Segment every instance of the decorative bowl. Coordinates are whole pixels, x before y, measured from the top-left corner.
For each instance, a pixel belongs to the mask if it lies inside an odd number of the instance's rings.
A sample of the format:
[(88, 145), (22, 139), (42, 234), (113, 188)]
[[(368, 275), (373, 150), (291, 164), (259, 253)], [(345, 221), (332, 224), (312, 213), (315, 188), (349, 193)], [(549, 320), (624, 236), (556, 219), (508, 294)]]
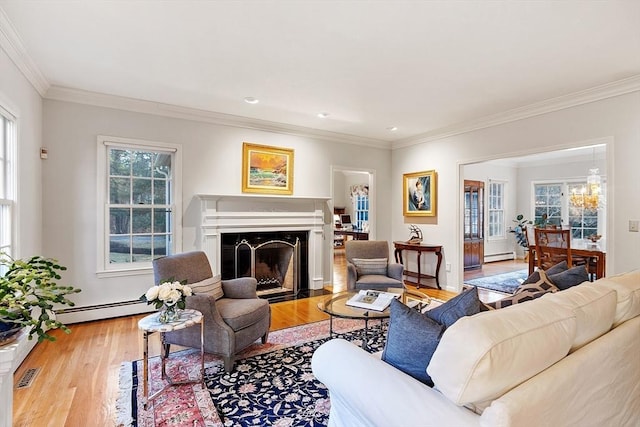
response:
[(602, 237), (601, 235), (597, 234), (593, 234), (589, 236), (588, 239), (595, 243), (596, 242)]

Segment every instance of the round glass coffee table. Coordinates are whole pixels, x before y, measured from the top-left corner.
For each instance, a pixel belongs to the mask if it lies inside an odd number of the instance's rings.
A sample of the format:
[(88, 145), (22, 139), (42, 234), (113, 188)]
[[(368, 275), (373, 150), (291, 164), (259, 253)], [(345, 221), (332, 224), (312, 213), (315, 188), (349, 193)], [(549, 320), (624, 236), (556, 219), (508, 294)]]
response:
[[(330, 315), (330, 324), (329, 338), (333, 337), (333, 317), (349, 319), (355, 319), (364, 320), (365, 324), (363, 331), (362, 347), (367, 350), (368, 335), (369, 331), (368, 326), (369, 320), (381, 320), (390, 318), (390, 308), (388, 307), (382, 311), (360, 308), (347, 305), (347, 301), (358, 293), (358, 291), (346, 291), (337, 293), (318, 303), (318, 309)], [(422, 312), (431, 302), (431, 298), (425, 294), (412, 289), (389, 288), (386, 292), (396, 293), (400, 294), (399, 300), (403, 303)]]

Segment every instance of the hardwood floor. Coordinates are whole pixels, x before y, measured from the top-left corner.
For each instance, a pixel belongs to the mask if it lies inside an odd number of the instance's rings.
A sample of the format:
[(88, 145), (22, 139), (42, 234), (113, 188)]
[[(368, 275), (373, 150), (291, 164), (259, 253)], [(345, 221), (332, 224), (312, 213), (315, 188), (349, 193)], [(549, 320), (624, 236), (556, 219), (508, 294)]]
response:
[[(15, 384), (29, 368), (41, 368), (30, 387), (14, 390), (14, 427), (69, 426), (115, 426), (115, 404), (118, 394), (118, 375), (121, 362), (142, 358), (142, 339), (136, 323), (145, 315), (138, 315), (71, 325), (72, 333), (67, 335), (58, 330), (52, 333), (58, 340), (53, 343), (46, 342), (37, 345), (14, 374)], [(317, 310), (317, 303), (326, 296), (308, 298), (272, 304), (272, 320), (271, 329), (274, 330), (327, 319), (327, 315)], [(336, 251), (334, 272), (333, 291), (344, 290), (346, 281), (346, 265), (343, 251)], [(420, 291), (439, 299), (450, 299), (455, 293), (422, 287)], [(157, 355), (160, 348), (158, 334), (153, 334), (150, 340), (150, 352)], [(492, 266), (484, 269), (484, 273), (497, 270)]]

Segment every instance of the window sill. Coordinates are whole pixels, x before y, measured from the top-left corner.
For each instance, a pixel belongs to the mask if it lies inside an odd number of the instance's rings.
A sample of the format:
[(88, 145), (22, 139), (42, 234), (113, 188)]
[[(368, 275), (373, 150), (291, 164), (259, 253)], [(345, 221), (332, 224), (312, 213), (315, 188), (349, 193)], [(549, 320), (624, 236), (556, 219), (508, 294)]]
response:
[(139, 267), (123, 269), (103, 270), (97, 271), (96, 275), (99, 279), (116, 277), (133, 276), (145, 275), (152, 274), (153, 270), (151, 266), (146, 267)]

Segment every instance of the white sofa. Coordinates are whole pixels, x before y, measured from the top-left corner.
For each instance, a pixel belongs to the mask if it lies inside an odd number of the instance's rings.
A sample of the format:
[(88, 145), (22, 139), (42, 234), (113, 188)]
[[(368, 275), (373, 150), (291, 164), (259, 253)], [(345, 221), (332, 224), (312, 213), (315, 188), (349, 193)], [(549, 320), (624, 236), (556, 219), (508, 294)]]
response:
[(520, 427), (563, 426), (640, 426), (640, 270), (584, 284), (510, 307), (462, 318), (445, 331), (427, 369), (435, 384), (434, 389), (427, 386), (345, 340), (335, 339), (320, 346), (312, 357), (313, 374), (329, 388), (331, 404), (329, 425), (334, 427), (381, 426), (388, 427), (515, 426)]

